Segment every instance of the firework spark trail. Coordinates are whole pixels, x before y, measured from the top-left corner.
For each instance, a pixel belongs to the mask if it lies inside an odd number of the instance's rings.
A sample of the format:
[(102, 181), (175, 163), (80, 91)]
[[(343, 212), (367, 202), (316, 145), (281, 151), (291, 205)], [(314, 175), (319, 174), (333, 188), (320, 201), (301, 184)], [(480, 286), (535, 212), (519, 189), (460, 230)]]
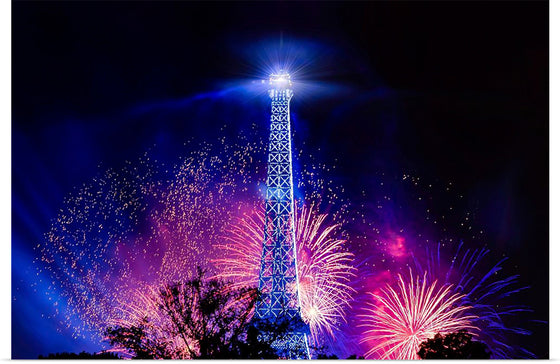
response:
[[(302, 307), (302, 319), (310, 325), (312, 339), (315, 344), (319, 343), (322, 334), (333, 335), (333, 331), (339, 322), (345, 319), (345, 312), (349, 305), (354, 291), (349, 285), (351, 278), (355, 276), (352, 264), (353, 254), (344, 249), (346, 240), (337, 238), (336, 231), (341, 224), (327, 224), (327, 214), (319, 214), (315, 205), (299, 207), (296, 202), (295, 221), (295, 229), (300, 298)], [(218, 277), (232, 282), (232, 287), (257, 287), (261, 260), (264, 220), (264, 210), (260, 207), (247, 214), (230, 227), (224, 237), (227, 243), (218, 245), (218, 250), (222, 252), (222, 257), (212, 261), (219, 269)]]
[[(266, 173), (266, 147), (261, 138), (254, 138), (255, 128), (247, 135), (242, 133), (231, 139), (222, 138), (216, 143), (200, 143), (190, 146), (184, 157), (172, 167), (153, 159), (149, 151), (136, 162), (126, 162), (123, 168), (102, 172), (88, 183), (78, 187), (66, 197), (44, 240), (36, 246), (37, 285), (45, 280), (50, 285), (44, 293), (55, 307), (55, 313), (50, 319), (58, 318), (62, 328), (70, 330), (74, 337), (87, 337), (99, 343), (107, 323), (122, 314), (121, 310), (141, 287), (189, 279), (199, 265), (213, 273), (207, 260), (217, 256), (216, 248), (223, 240), (226, 226), (232, 226), (232, 218), (238, 216), (244, 210), (252, 210), (262, 202), (259, 190)], [(345, 206), (341, 199), (341, 188), (319, 177), (320, 172), (331, 171), (326, 165), (312, 162), (310, 166), (303, 164), (301, 172), (295, 171), (298, 187), (309, 196), (323, 196), (326, 203), (344, 207), (332, 214), (338, 217)]]
[(361, 327), (365, 328), (361, 342), (372, 345), (366, 354), (366, 358), (370, 358), (406, 360), (418, 359), (417, 353), (421, 342), (434, 337), (438, 332), (443, 334), (462, 330), (466, 330), (472, 333), (478, 329), (470, 323), (477, 317), (466, 314), (470, 306), (463, 306), (459, 304), (464, 295), (451, 292), (451, 286), (445, 285), (438, 287), (437, 281), (427, 285), (427, 271), (423, 277), (413, 275), (410, 270), (409, 280), (405, 280), (399, 273), (396, 288), (389, 285), (382, 289), (380, 294), (371, 294), (373, 300), (369, 302), (361, 317)]
[[(106, 286), (102, 282), (109, 280), (129, 279), (129, 262), (120, 260), (118, 256), (118, 242), (124, 240), (131, 231), (130, 226), (136, 223), (138, 216), (146, 209), (140, 197), (148, 191), (139, 188), (138, 179), (139, 174), (127, 164), (120, 174), (115, 171), (109, 170), (64, 200), (64, 205), (51, 229), (46, 235), (46, 242), (35, 246), (41, 255), (40, 261), (44, 264), (38, 265), (38, 276), (45, 270), (50, 273), (51, 285), (46, 295), (55, 299), (54, 305), (58, 306), (57, 296), (67, 300), (67, 305), (75, 309), (79, 307), (81, 316), (93, 322), (102, 320), (107, 306), (111, 299), (107, 294)], [(66, 312), (67, 325), (70, 326), (70, 314)]]
[[(142, 283), (158, 283), (188, 279), (197, 266), (205, 266), (219, 235), (228, 221), (237, 211), (237, 207), (247, 194), (247, 187), (254, 183), (253, 176), (243, 172), (251, 168), (252, 156), (258, 153), (259, 145), (245, 143), (223, 146), (225, 158), (211, 154), (212, 145), (203, 145), (168, 172), (163, 164), (151, 160), (147, 154), (136, 163), (127, 162), (121, 171), (109, 170), (74, 192), (64, 200), (63, 206), (42, 243), (35, 247), (40, 256), (36, 261), (38, 279), (48, 279), (52, 282), (46, 295), (52, 298), (55, 306), (68, 308), (63, 313), (67, 327), (72, 327), (75, 336), (82, 336), (85, 331), (101, 332), (115, 310), (116, 299), (128, 295)], [(76, 316), (83, 322), (83, 326), (69, 324)]]
[[(505, 259), (492, 260), (488, 249), (467, 248), (480, 245), (488, 240), (484, 231), (477, 222), (477, 212), (469, 210), (468, 199), (450, 183), (428, 181), (407, 175), (380, 177), (374, 196), (367, 198), (363, 214), (363, 224), (355, 230), (364, 235), (352, 238), (357, 256), (363, 259), (363, 263), (357, 264), (359, 271), (355, 286), (358, 291), (356, 301), (365, 302), (370, 299), (369, 292), (377, 292), (393, 277), (389, 272), (409, 274), (405, 271), (411, 266), (414, 274), (422, 276), (427, 272), (428, 285), (436, 281), (452, 287), (451, 292), (464, 295), (458, 304), (471, 307), (466, 314), (475, 316), (470, 325), (477, 327), (477, 339), (487, 344), (494, 358), (512, 358), (535, 357), (521, 345), (529, 345), (531, 341), (522, 336), (530, 333), (522, 327), (529, 324), (528, 316), (522, 313), (531, 311), (528, 307), (519, 305), (519, 292), (525, 289), (519, 282), (518, 276), (507, 276), (502, 268)], [(348, 326), (347, 331), (362, 337), (361, 332)]]
[(491, 252), (487, 249), (467, 249), (463, 251), (463, 242), (458, 245), (450, 263), (442, 263), (440, 243), (435, 250), (426, 245), (425, 260), (413, 255), (415, 270), (420, 271), (427, 271), (429, 280), (435, 281), (440, 277), (444, 277), (443, 283), (452, 287), (452, 292), (462, 294), (460, 305), (469, 306), (469, 310), (476, 318), (472, 321), (473, 325), (479, 328), (479, 339), (487, 344), (491, 349), (492, 357), (501, 359), (525, 357), (535, 357), (532, 353), (523, 348), (509, 344), (508, 335), (530, 335), (531, 332), (522, 328), (508, 325), (507, 318), (525, 312), (532, 312), (528, 307), (516, 304), (512, 305), (506, 303), (505, 299), (529, 288), (518, 284), (519, 275), (503, 277), (499, 275), (503, 264), (508, 258), (503, 258), (486, 271), (482, 267), (484, 258)]

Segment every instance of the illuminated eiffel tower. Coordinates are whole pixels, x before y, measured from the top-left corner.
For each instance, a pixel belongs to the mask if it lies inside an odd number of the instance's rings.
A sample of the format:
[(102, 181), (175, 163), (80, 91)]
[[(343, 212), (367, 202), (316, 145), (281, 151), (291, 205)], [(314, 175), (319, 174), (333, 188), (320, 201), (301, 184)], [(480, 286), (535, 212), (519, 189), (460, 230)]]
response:
[[(264, 320), (288, 323), (289, 330), (285, 336), (275, 338), (272, 345), (282, 357), (293, 359), (309, 359), (309, 351), (307, 339), (308, 327), (301, 319), (301, 307), (300, 302), (295, 241), (291, 137), (289, 106), (292, 95), (290, 75), (285, 73), (271, 75), (269, 81), (270, 86), (269, 95), (271, 99), (271, 115), (265, 212), (264, 240), (259, 279), (259, 289), (263, 295), (263, 300), (258, 302), (256, 309), (257, 317)], [(266, 337), (272, 337), (270, 333), (262, 333)]]

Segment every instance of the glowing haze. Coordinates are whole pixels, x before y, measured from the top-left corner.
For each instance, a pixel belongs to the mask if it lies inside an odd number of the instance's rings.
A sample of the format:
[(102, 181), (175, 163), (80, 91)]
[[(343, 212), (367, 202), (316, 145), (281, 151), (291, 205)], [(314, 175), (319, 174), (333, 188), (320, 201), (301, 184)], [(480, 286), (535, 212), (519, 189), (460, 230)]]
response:
[[(484, 235), (477, 229), (469, 212), (460, 207), (461, 194), (451, 192), (451, 183), (438, 191), (410, 175), (382, 176), (376, 197), (361, 191), (362, 200), (349, 203), (343, 186), (334, 182), (334, 167), (320, 161), (304, 145), (294, 145), (294, 174), (296, 205), (295, 232), (303, 319), (310, 325), (314, 345), (328, 344), (339, 355), (366, 353), (367, 358), (416, 358), (417, 344), (439, 332), (448, 332), (466, 328), (487, 343), (496, 358), (531, 356), (529, 352), (510, 343), (512, 335), (529, 334), (527, 330), (507, 324), (504, 317), (528, 311), (524, 306), (502, 304), (503, 299), (519, 292), (517, 277), (497, 276), (503, 262), (483, 261), (489, 250), (467, 250), (463, 255), (459, 254), (462, 239), (474, 244)], [(172, 165), (158, 161), (148, 152), (137, 161), (128, 162), (120, 169), (108, 169), (70, 193), (42, 243), (36, 244), (38, 284), (47, 284), (46, 295), (57, 309), (56, 318), (78, 336), (93, 336), (92, 340), (99, 342), (106, 325), (124, 320), (123, 311), (131, 317), (153, 304), (155, 288), (163, 284), (188, 279), (199, 265), (208, 269), (212, 275), (231, 282), (233, 286), (257, 286), (263, 237), (264, 199), (267, 148), (263, 141), (263, 127), (253, 127), (235, 138), (221, 137), (212, 142), (187, 144), (184, 157)], [(273, 74), (280, 69), (290, 70), (298, 98), (317, 91), (333, 91), (333, 85), (306, 82), (311, 63), (324, 53), (325, 49), (310, 47), (305, 51), (314, 53), (308, 62), (301, 62), (302, 47), (287, 46), (290, 56), (280, 59), (270, 52), (262, 52), (261, 63), (247, 73)], [(449, 202), (444, 213), (435, 213), (426, 203), (434, 195)], [(248, 89), (238, 85), (218, 93), (220, 98)], [(267, 90), (262, 81), (250, 84), (248, 91)], [(416, 191), (401, 193), (404, 184), (412, 184)], [(201, 99), (217, 96), (210, 93), (195, 97)], [(164, 320), (151, 310), (154, 321)], [(437, 260), (431, 253), (437, 245)], [(156, 330), (153, 335), (164, 335)]]

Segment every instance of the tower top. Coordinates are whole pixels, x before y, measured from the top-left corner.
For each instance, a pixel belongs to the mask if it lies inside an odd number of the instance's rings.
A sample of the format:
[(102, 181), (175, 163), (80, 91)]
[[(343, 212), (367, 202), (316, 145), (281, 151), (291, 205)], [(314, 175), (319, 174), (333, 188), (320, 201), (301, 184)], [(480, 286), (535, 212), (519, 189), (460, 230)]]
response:
[(269, 85), (273, 88), (271, 89), (279, 90), (283, 90), (291, 88), (292, 84), (291, 79), (289, 73), (283, 72), (282, 71), (276, 74), (271, 74), (269, 78)]

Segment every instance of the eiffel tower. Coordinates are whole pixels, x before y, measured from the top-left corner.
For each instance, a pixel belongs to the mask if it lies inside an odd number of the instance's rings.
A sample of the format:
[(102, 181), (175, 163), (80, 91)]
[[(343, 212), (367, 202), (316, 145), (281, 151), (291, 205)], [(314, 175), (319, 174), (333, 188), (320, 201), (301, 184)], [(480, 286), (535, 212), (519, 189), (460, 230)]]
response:
[[(283, 322), (288, 326), (287, 334), (273, 338), (272, 345), (282, 357), (293, 359), (310, 359), (307, 337), (310, 328), (301, 320), (301, 308), (299, 296), (294, 224), (293, 180), (292, 169), (291, 136), (289, 106), (293, 94), (290, 75), (286, 73), (271, 74), (269, 79), (271, 104), (271, 110), (266, 199), (265, 204), (265, 220), (263, 248), (259, 278), (259, 289), (263, 296), (263, 300), (258, 302), (255, 315), (260, 319), (275, 322)], [(272, 333), (262, 332), (263, 337), (273, 337)]]

